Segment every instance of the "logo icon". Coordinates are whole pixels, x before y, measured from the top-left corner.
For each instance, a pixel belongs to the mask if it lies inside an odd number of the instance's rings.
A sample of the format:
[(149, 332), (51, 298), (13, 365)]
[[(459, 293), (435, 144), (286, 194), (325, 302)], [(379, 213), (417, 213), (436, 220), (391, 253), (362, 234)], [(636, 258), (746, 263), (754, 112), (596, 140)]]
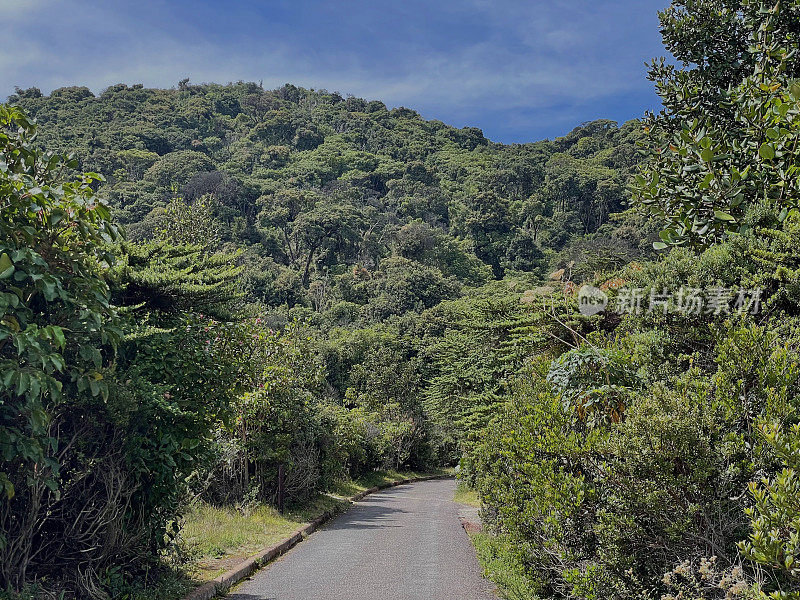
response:
[(588, 285), (583, 285), (578, 292), (578, 304), (579, 312), (586, 316), (593, 316), (603, 311), (607, 307), (608, 301), (608, 296), (601, 290), (595, 287)]

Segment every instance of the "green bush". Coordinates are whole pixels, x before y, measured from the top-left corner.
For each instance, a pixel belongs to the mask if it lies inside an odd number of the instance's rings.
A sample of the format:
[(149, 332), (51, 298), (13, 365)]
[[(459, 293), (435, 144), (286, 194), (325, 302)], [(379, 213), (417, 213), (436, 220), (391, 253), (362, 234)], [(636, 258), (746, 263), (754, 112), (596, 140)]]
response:
[(230, 284), (237, 271), (221, 267), (222, 261), (197, 249), (163, 244), (148, 248), (115, 243), (118, 234), (107, 207), (93, 192), (94, 174), (67, 178), (75, 163), (36, 151), (31, 144), (33, 127), (19, 111), (0, 106), (0, 251), (2, 314), (0, 321), (0, 447), (2, 451), (0, 517), (1, 545), (0, 586), (19, 591), (34, 577), (45, 594), (59, 590), (82, 597), (103, 597), (127, 586), (140, 574), (151, 569), (174, 534), (189, 478), (202, 461), (216, 423), (227, 418), (237, 373), (226, 325), (198, 312), (223, 314), (236, 295)]
[[(92, 498), (71, 497), (69, 485), (82, 486), (86, 477), (100, 484), (114, 472), (90, 472), (95, 448), (91, 437), (97, 425), (94, 416), (110, 396), (106, 376), (111, 369), (115, 344), (120, 338), (107, 284), (102, 277), (103, 266), (112, 260), (104, 245), (118, 237), (106, 204), (94, 195), (93, 184), (102, 178), (90, 173), (63, 180), (77, 162), (41, 152), (32, 146), (34, 127), (20, 110), (0, 105), (0, 374), (0, 487), (3, 493), (0, 502), (0, 587), (22, 588), (30, 571), (52, 563), (68, 543), (73, 552), (85, 552), (71, 557), (71, 568), (107, 558), (106, 551), (114, 551), (113, 542), (97, 553), (93, 541), (121, 533), (119, 522), (112, 522), (126, 510), (124, 497), (106, 514), (99, 514), (107, 505), (76, 523), (68, 501), (91, 507)], [(99, 535), (90, 532), (100, 527)]]
[(747, 540), (739, 544), (744, 555), (770, 572), (775, 578), (774, 583), (766, 588), (774, 600), (797, 600), (800, 596), (800, 478), (797, 473), (800, 468), (800, 423), (787, 430), (776, 422), (770, 425), (762, 424), (761, 429), (766, 442), (779, 458), (783, 467), (774, 477), (751, 483), (750, 490), (754, 500), (754, 506), (748, 509), (752, 530)]
[[(723, 566), (740, 562), (738, 544), (746, 539), (751, 526), (759, 548), (749, 553), (772, 565), (775, 572), (767, 572), (763, 589), (792, 589), (794, 575), (779, 574), (794, 562), (792, 496), (793, 474), (781, 468), (776, 453), (791, 467), (791, 438), (771, 430), (766, 438), (758, 433), (758, 422), (796, 420), (800, 403), (797, 384), (800, 355), (780, 341), (776, 333), (757, 326), (728, 324), (718, 328), (715, 355), (707, 360), (707, 372), (697, 367), (663, 382), (643, 386), (620, 351), (601, 351), (591, 347), (573, 351), (552, 362), (546, 379), (535, 364), (518, 373), (504, 412), (487, 428), (474, 465), (487, 518), (494, 531), (508, 539), (519, 553), (521, 572), (536, 574), (543, 596), (590, 598), (637, 598), (669, 593), (663, 575), (684, 562), (697, 565), (713, 556)], [(621, 397), (613, 382), (634, 382), (626, 391), (626, 409), (618, 419), (588, 419), (580, 399), (590, 392), (600, 407)], [(757, 473), (773, 473), (771, 480), (751, 486), (757, 502), (752, 525), (742, 498)], [(741, 577), (750, 588), (756, 581), (753, 568), (746, 565)], [(783, 518), (785, 530), (776, 524)]]

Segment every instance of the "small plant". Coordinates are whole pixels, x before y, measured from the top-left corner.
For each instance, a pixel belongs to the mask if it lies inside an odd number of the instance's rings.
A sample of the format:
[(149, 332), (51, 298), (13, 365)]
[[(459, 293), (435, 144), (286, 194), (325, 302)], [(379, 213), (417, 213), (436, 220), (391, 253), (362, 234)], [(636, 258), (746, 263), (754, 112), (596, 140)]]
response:
[(589, 345), (585, 345), (577, 349), (567, 352), (552, 363), (546, 378), (562, 396), (567, 405), (575, 411), (580, 420), (593, 424), (618, 422), (622, 419), (633, 389), (638, 385), (633, 368), (627, 356), (619, 352), (599, 349)]
[(694, 565), (688, 561), (684, 561), (665, 574), (662, 582), (669, 592), (661, 596), (661, 600), (702, 600), (711, 599), (738, 600), (755, 599), (760, 597), (757, 588), (747, 580), (745, 573), (741, 566), (737, 566), (723, 570), (718, 567), (716, 557), (701, 559), (698, 565)]
[(755, 503), (747, 512), (751, 519), (751, 533), (748, 539), (739, 545), (745, 556), (759, 565), (771, 576), (773, 590), (769, 596), (775, 600), (800, 600), (800, 423), (786, 431), (777, 422), (775, 424), (761, 424), (760, 429), (766, 442), (783, 462), (783, 470), (773, 477), (751, 483), (750, 490)]

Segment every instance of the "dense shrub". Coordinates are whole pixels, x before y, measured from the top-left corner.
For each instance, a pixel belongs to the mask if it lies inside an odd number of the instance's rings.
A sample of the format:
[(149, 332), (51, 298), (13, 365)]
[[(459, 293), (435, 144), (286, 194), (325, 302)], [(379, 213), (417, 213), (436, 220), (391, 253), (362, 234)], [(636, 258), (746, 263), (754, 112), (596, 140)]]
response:
[[(496, 529), (512, 539), (530, 576), (536, 579), (543, 592), (559, 596), (641, 598), (642, 589), (668, 591), (662, 584), (663, 575), (684, 560), (694, 564), (713, 556), (720, 566), (733, 567), (739, 560), (737, 543), (746, 538), (750, 522), (742, 498), (756, 473), (777, 473), (779, 465), (757, 432), (759, 420), (796, 419), (800, 402), (796, 381), (800, 356), (777, 343), (774, 334), (754, 326), (725, 329), (716, 348), (716, 374), (706, 375), (696, 368), (666, 385), (662, 383), (628, 394), (623, 418), (590, 420), (565, 383), (575, 378), (552, 376), (574, 362), (579, 368), (599, 355), (597, 349), (585, 350), (588, 359), (572, 360), (568, 354), (554, 364), (546, 381), (535, 369), (519, 377), (504, 415), (487, 430), (477, 466), (479, 486), (487, 514)], [(581, 368), (577, 388), (589, 391), (600, 404), (615, 406), (620, 397), (603, 368)], [(761, 491), (761, 511), (777, 510)], [(768, 486), (792, 486), (786, 474)], [(766, 516), (758, 528), (766, 527)]]
[[(101, 275), (103, 261), (111, 260), (103, 245), (117, 236), (117, 229), (109, 220), (109, 208), (94, 195), (92, 183), (100, 178), (90, 173), (68, 181), (60, 180), (77, 163), (37, 151), (32, 145), (33, 127), (21, 111), (0, 106), (0, 311), (0, 395), (0, 446), (2, 453), (0, 516), (0, 586), (22, 587), (30, 570), (51, 563), (52, 556), (60, 556), (64, 543), (73, 545), (65, 558), (72, 569), (107, 558), (122, 531), (119, 517), (126, 512), (130, 485), (120, 492), (116, 479), (127, 479), (120, 461), (93, 444), (92, 434), (105, 428), (105, 417), (92, 418), (109, 397), (109, 387), (103, 376), (109, 371), (119, 331), (115, 326), (109, 291)], [(98, 451), (114, 464), (95, 475), (90, 466)], [(80, 489), (85, 486), (100, 493), (97, 509), (82, 513), (82, 509), (92, 506), (92, 494)], [(97, 536), (108, 536), (113, 542), (98, 552), (93, 550)], [(113, 488), (111, 499), (102, 493), (106, 486)], [(83, 522), (74, 519), (84, 513)]]
[[(213, 259), (187, 270), (186, 259), (198, 250), (163, 246), (148, 251), (132, 246), (110, 246), (118, 235), (106, 205), (94, 195), (92, 184), (99, 176), (87, 174), (75, 180), (64, 179), (75, 164), (32, 149), (32, 127), (19, 111), (0, 107), (0, 193), (3, 197), (0, 254), (4, 314), (0, 328), (2, 359), (1, 437), (3, 498), (0, 504), (0, 541), (3, 547), (0, 585), (18, 590), (33, 576), (44, 590), (54, 586), (82, 597), (106, 597), (111, 573), (123, 584), (157, 558), (157, 553), (170, 540), (186, 489), (186, 479), (198, 466), (215, 423), (224, 418), (230, 405), (235, 374), (224, 325), (188, 310), (219, 311), (235, 294), (229, 284), (236, 271), (221, 270)], [(114, 254), (124, 258), (112, 267)]]

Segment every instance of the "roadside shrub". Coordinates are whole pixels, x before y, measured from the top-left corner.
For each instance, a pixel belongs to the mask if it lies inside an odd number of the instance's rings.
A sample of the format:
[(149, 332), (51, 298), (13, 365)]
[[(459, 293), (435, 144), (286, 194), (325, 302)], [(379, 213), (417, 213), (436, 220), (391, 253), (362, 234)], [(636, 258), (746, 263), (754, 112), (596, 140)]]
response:
[(541, 582), (541, 595), (568, 595), (572, 586), (562, 578), (564, 570), (575, 561), (584, 561), (591, 557), (596, 541), (592, 526), (599, 492), (594, 469), (589, 469), (591, 457), (596, 454), (607, 433), (595, 427), (585, 428), (565, 404), (536, 373), (522, 372), (515, 384), (513, 394), (503, 412), (488, 428), (476, 457), (475, 471), (479, 473), (478, 486), (487, 522), (497, 533), (504, 534), (513, 546), (519, 549), (521, 561), (527, 573), (535, 573)]
[(770, 579), (765, 588), (774, 600), (797, 600), (800, 596), (800, 477), (797, 472), (800, 467), (800, 423), (786, 429), (776, 422), (771, 424), (762, 423), (760, 429), (767, 445), (776, 453), (782, 464), (782, 470), (771, 477), (749, 484), (754, 504), (747, 512), (751, 520), (751, 531), (748, 539), (739, 544), (743, 554), (766, 571)]
[[(750, 324), (727, 324), (715, 328), (717, 339), (710, 372), (695, 366), (674, 379), (641, 387), (626, 357), (593, 348), (571, 351), (552, 363), (545, 379), (534, 364), (517, 374), (506, 409), (486, 431), (477, 456), (478, 485), (488, 523), (519, 550), (522, 573), (536, 573), (544, 596), (587, 598), (657, 598), (676, 591), (708, 587), (698, 598), (724, 597), (734, 586), (740, 597), (758, 597), (759, 572), (764, 590), (793, 590), (796, 549), (793, 539), (796, 516), (791, 433), (758, 426), (763, 422), (796, 422), (798, 414), (797, 372), (800, 356), (772, 330)], [(614, 382), (626, 382), (626, 409), (618, 419), (587, 419), (580, 397), (606, 389), (617, 399)], [(664, 580), (677, 565), (699, 565), (715, 556), (717, 574), (705, 580), (701, 574)], [(770, 566), (766, 569), (744, 561), (742, 574), (732, 581), (731, 570), (742, 561), (739, 547), (751, 533), (745, 554)], [(749, 484), (757, 505), (748, 513), (744, 501), (750, 480), (770, 474), (762, 483)]]
[[(107, 206), (94, 193), (93, 184), (102, 178), (90, 173), (65, 181), (66, 174), (78, 165), (74, 161), (43, 153), (33, 148), (34, 127), (19, 110), (0, 105), (0, 318), (0, 518), (0, 587), (22, 589), (32, 571), (49, 564), (53, 549), (67, 543), (63, 536), (79, 533), (73, 547), (78, 554), (63, 557), (77, 575), (77, 565), (93, 564), (94, 555), (83, 557), (79, 551), (94, 548), (87, 536), (114, 537), (109, 528), (121, 534), (116, 517), (127, 510), (127, 496), (132, 491), (115, 477), (122, 462), (109, 456), (108, 474), (86, 474), (98, 449), (92, 437), (98, 420), (102, 430), (104, 417), (93, 418), (110, 394), (105, 377), (109, 370), (120, 331), (115, 327), (108, 286), (102, 277), (103, 264), (112, 261), (104, 246), (118, 235)], [(86, 486), (99, 494), (100, 505), (76, 523), (68, 501), (90, 502), (69, 490)], [(113, 543), (99, 551), (104, 555), (115, 547)]]
[(223, 312), (235, 295), (230, 284), (237, 271), (220, 268), (221, 261), (197, 249), (162, 244), (148, 249), (116, 243), (119, 234), (104, 203), (93, 191), (101, 177), (89, 174), (67, 177), (75, 162), (39, 152), (32, 145), (34, 128), (19, 111), (0, 106), (0, 379), (0, 490), (0, 587), (22, 591), (34, 579), (44, 595), (102, 599), (129, 588), (139, 576), (157, 566), (160, 551), (170, 543), (187, 489), (186, 481), (207, 451), (215, 424), (227, 417), (235, 375), (225, 324), (187, 309)]

